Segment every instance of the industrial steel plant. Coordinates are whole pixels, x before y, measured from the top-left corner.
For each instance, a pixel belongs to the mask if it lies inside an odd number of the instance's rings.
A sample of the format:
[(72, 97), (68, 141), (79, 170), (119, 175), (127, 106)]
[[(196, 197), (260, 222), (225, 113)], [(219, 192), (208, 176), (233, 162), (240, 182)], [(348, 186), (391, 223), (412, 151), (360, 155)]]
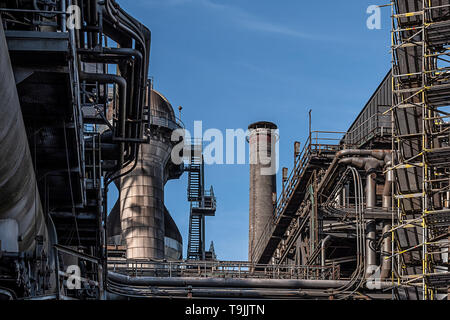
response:
[[(386, 65), (387, 74), (346, 133), (309, 130), (307, 141), (293, 144), (294, 167), (281, 169), (282, 189), (277, 191), (277, 144), (281, 137), (272, 118), (249, 124), (246, 140), (250, 159), (249, 204), (248, 261), (220, 261), (220, 252), (206, 244), (206, 222), (221, 209), (213, 188), (207, 184), (203, 141), (180, 134), (185, 128), (168, 99), (156, 89), (149, 75), (151, 31), (119, 6), (119, 0), (0, 0), (0, 300), (121, 300), (174, 298), (178, 299), (387, 300), (447, 300), (450, 295), (449, 249), (450, 223), (450, 0), (392, 0), (391, 66)], [(182, 236), (164, 201), (165, 183), (187, 175), (187, 192), (176, 201), (190, 202), (189, 233)], [(107, 206), (108, 189), (114, 186), (119, 190), (119, 198), (112, 209)]]

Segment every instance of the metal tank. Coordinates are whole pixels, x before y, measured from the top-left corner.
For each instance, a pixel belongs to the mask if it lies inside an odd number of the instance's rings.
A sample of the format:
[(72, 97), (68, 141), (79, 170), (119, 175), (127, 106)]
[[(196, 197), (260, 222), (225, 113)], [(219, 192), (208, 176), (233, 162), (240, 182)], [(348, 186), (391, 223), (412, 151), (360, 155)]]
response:
[(171, 152), (174, 145), (171, 141), (171, 134), (173, 130), (179, 128), (171, 105), (164, 96), (153, 89), (150, 96), (151, 110), (150, 121), (152, 125), (150, 142), (141, 146), (136, 167), (131, 173), (120, 179), (120, 214), (122, 237), (125, 241), (128, 259), (163, 259), (165, 255), (165, 229), (164, 186), (168, 179)]
[(35, 248), (37, 236), (43, 236), (45, 243), (48, 239), (47, 229), (43, 213), (30, 151), (15, 82), (7, 45), (1, 19), (0, 17), (0, 151), (0, 251), (21, 252), (32, 252)]
[(261, 237), (267, 224), (273, 217), (274, 205), (276, 201), (276, 151), (274, 147), (278, 137), (274, 131), (278, 128), (274, 123), (268, 122), (257, 122), (248, 126), (249, 132), (248, 140), (250, 149), (250, 188), (249, 211), (249, 261), (253, 261), (253, 254), (258, 241)]
[[(181, 234), (175, 222), (166, 207), (165, 209), (164, 220), (164, 230), (165, 234), (164, 241), (165, 244), (164, 253), (165, 251), (164, 258), (168, 260), (181, 260), (182, 258), (183, 243)], [(110, 213), (108, 217), (107, 226), (108, 240), (108, 244), (115, 245), (119, 246), (124, 244), (122, 240), (122, 234), (120, 218), (120, 206), (118, 201), (113, 208)]]

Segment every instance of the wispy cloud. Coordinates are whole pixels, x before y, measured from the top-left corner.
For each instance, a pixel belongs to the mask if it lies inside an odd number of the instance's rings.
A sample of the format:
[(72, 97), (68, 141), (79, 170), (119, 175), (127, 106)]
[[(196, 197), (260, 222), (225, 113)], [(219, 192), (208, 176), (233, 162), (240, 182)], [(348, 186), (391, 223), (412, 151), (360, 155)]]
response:
[(301, 32), (300, 31), (290, 27), (266, 21), (259, 17), (251, 14), (239, 7), (212, 1), (213, 0), (145, 0), (145, 3), (153, 5), (178, 6), (189, 5), (196, 5), (207, 9), (216, 14), (226, 18), (231, 23), (236, 26), (239, 26), (246, 29), (265, 33), (269, 33), (292, 37), (306, 39), (312, 39), (317, 38), (309, 33)]

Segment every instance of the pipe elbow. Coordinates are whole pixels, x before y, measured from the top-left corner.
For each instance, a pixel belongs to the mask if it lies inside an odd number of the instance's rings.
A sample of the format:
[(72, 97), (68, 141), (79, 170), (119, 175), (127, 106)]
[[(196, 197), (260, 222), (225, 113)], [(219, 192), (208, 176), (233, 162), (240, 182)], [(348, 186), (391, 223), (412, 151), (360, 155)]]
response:
[(108, 74), (90, 73), (84, 72), (80, 72), (80, 78), (81, 80), (92, 81), (96, 81), (102, 83), (115, 83), (119, 85), (120, 86), (126, 87), (127, 83), (125, 79), (125, 78), (122, 77), (117, 75)]
[(355, 157), (351, 157), (353, 158), (346, 158), (339, 160), (339, 164), (354, 166), (361, 169), (364, 168), (364, 162), (362, 159)]
[(329, 242), (331, 240), (331, 236), (329, 235), (327, 235), (322, 241), (322, 247), (326, 246)]

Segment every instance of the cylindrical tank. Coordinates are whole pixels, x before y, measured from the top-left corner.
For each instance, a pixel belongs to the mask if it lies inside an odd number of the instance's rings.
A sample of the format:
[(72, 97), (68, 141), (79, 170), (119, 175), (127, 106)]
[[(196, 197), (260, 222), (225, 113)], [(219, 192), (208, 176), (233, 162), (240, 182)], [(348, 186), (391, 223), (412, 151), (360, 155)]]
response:
[(249, 260), (253, 261), (253, 256), (255, 248), (269, 220), (273, 218), (274, 204), (276, 201), (276, 155), (275, 144), (278, 138), (276, 131), (277, 127), (274, 123), (268, 122), (258, 122), (249, 126), (249, 135), (248, 140), (250, 148), (250, 184), (249, 215)]
[(48, 241), (47, 228), (43, 214), (30, 151), (12, 68), (2, 23), (0, 17), (0, 151), (0, 220), (3, 227), (8, 226), (10, 232), (0, 232), (0, 238), (5, 250), (17, 250), (21, 252), (32, 252), (36, 243), (36, 236), (44, 236), (44, 241)]
[(170, 157), (173, 146), (171, 139), (171, 132), (167, 123), (175, 123), (175, 116), (171, 105), (160, 93), (151, 90), (151, 115), (162, 125), (159, 127), (155, 126), (152, 131), (150, 143), (141, 146), (137, 165), (133, 172), (123, 177), (120, 184), (120, 202), (122, 237), (125, 239), (128, 259), (164, 259), (164, 238), (165, 234), (164, 221), (164, 186), (167, 180), (165, 169)]
[[(165, 209), (164, 221), (165, 235), (164, 239), (165, 245), (165, 250), (164, 259), (171, 260), (181, 260), (182, 258), (183, 249), (182, 242), (183, 244), (182, 237), (177, 226), (175, 222), (166, 207)], [(120, 218), (120, 203), (118, 200), (108, 217), (107, 225), (108, 235), (108, 244), (115, 245), (122, 245), (122, 234)], [(0, 231), (1, 229), (1, 223), (0, 225)]]
[(182, 237), (177, 226), (175, 222), (166, 207), (165, 210), (165, 259), (170, 261), (171, 260), (181, 260), (183, 252)]

